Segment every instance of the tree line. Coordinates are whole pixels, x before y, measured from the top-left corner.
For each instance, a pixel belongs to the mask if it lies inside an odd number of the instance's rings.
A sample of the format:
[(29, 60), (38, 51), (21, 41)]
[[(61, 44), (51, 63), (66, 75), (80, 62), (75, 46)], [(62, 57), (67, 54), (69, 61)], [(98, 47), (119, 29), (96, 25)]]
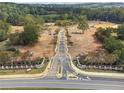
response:
[(99, 8), (97, 7), (93, 8), (87, 7), (75, 7), (79, 5), (74, 5), (71, 7), (59, 6), (56, 5), (55, 7), (49, 5), (37, 4), (25, 4), (7, 3), (0, 3), (0, 20), (4, 21), (13, 25), (23, 25), (30, 22), (41, 23), (45, 21), (46, 22), (54, 22), (59, 19), (60, 20), (64, 18), (65, 14), (69, 17), (66, 19), (72, 20), (76, 20), (78, 16), (83, 15), (87, 16), (88, 20), (96, 20), (109, 21), (118, 23), (122, 23), (124, 20), (124, 8), (122, 7), (109, 7), (111, 8), (103, 7)]

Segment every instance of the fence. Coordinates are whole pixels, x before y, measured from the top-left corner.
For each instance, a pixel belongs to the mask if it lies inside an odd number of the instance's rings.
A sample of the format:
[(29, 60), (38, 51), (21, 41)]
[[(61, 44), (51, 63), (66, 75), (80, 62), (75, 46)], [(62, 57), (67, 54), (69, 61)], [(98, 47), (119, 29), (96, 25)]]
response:
[(11, 65), (13, 64), (8, 65), (0, 66), (0, 70), (9, 70), (18, 69), (22, 69), (35, 68), (41, 68), (45, 65), (43, 64), (49, 59), (43, 58), (43, 62), (42, 60), (41, 64), (36, 64), (34, 65), (30, 64), (26, 65), (28, 64), (19, 65), (15, 64), (17, 65)]
[(87, 68), (92, 69), (96, 69), (105, 70), (109, 70), (122, 71), (124, 70), (123, 67), (119, 67), (115, 66), (117, 67), (109, 66), (102, 66), (90, 65), (83, 65), (77, 64), (77, 68), (78, 67), (81, 69), (89, 69)]

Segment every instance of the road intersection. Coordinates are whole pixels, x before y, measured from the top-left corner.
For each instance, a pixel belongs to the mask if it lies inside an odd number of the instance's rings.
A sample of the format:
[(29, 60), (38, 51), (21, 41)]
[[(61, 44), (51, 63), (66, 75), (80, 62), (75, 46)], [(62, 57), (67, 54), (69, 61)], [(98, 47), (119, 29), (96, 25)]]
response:
[[(64, 28), (61, 28), (60, 32), (58, 34), (58, 38), (55, 51), (56, 52), (55, 56), (51, 59), (52, 63), (51, 67), (48, 73), (44, 78), (40, 78), (24, 79), (6, 79), (0, 80), (0, 88), (6, 88), (23, 87), (40, 87), (57, 88), (63, 88), (86, 89), (124, 89), (124, 80), (122, 79), (100, 78), (93, 77), (89, 77), (84, 75), (80, 75), (76, 73), (75, 72), (72, 68), (70, 64), (71, 58), (69, 56), (67, 45), (67, 41), (66, 32)], [(62, 78), (57, 78), (57, 74), (58, 66), (62, 66), (63, 68), (63, 72), (64, 74)], [(67, 75), (68, 73), (75, 74), (73, 75), (78, 76), (78, 79), (76, 80), (71, 80), (67, 79)]]

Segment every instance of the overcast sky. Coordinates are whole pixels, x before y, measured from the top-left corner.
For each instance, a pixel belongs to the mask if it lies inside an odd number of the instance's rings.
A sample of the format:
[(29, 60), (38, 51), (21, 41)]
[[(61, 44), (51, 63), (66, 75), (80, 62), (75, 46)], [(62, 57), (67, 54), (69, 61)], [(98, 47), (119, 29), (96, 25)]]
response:
[(124, 0), (0, 0), (0, 2), (22, 2), (20, 3), (27, 2), (47, 2), (51, 3), (52, 1), (52, 3), (57, 2), (78, 2), (76, 3), (80, 2), (84, 3), (82, 2), (124, 2)]

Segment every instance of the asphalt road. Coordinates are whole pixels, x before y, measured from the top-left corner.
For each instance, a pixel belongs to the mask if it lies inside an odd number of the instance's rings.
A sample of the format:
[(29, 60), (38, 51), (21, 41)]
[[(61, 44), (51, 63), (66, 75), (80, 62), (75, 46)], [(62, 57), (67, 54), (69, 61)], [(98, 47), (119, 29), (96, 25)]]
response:
[(44, 87), (51, 88), (69, 88), (74, 89), (72, 88), (77, 89), (93, 89), (102, 90), (104, 89), (109, 90), (107, 89), (111, 90), (109, 89), (116, 90), (114, 89), (119, 90), (123, 90), (124, 88), (124, 82), (114, 81), (109, 81), (93, 80), (50, 80), (46, 79), (48, 80), (36, 79), (21, 79), (19, 80), (0, 80), (0, 88), (8, 88), (23, 87), (39, 87), (46, 88)]
[(116, 89), (121, 90), (119, 89), (124, 89), (124, 80), (122, 79), (118, 79), (104, 78), (94, 77), (86, 78), (88, 77), (84, 75), (77, 75), (79, 76), (78, 80), (67, 80), (66, 77), (61, 78), (63, 79), (58, 79), (56, 76), (58, 65), (58, 64), (63, 66), (64, 72), (68, 71), (68, 72), (72, 73), (74, 72), (69, 65), (70, 61), (70, 59), (67, 54), (68, 51), (67, 47), (67, 43), (65, 35), (64, 29), (62, 28), (58, 36), (57, 47), (56, 55), (53, 58), (53, 64), (48, 74), (45, 78), (26, 79), (15, 79), (11, 80), (3, 79), (5, 80), (0, 80), (0, 88), (7, 88), (24, 87), (39, 87), (56, 88), (66, 88), (83, 89), (103, 89), (114, 89), (112, 90)]

